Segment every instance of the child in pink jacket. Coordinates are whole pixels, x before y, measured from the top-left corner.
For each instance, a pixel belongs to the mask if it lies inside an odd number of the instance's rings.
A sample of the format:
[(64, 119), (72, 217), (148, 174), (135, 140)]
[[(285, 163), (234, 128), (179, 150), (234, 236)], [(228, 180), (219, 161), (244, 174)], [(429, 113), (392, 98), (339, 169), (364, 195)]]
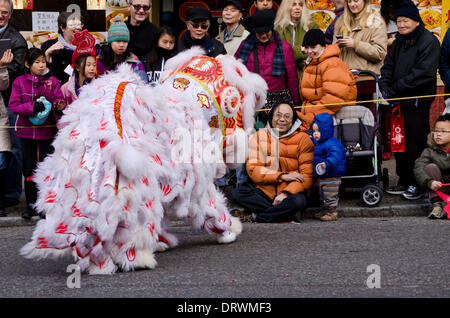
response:
[(62, 114), (62, 110), (65, 108), (66, 104), (60, 89), (60, 83), (58, 79), (52, 76), (48, 77), (44, 75), (47, 70), (44, 52), (36, 48), (30, 48), (25, 56), (25, 65), (29, 72), (16, 78), (12, 85), (11, 97), (9, 103), (10, 110), (18, 115), (15, 130), (15, 135), (22, 138), (23, 163), (22, 172), (25, 179), (25, 193), (27, 208), (22, 214), (23, 219), (28, 219), (37, 214), (33, 208), (37, 198), (37, 189), (35, 184), (32, 180), (33, 171), (37, 168), (37, 163), (43, 160), (49, 154), (53, 152), (51, 144), (57, 132), (56, 123)]

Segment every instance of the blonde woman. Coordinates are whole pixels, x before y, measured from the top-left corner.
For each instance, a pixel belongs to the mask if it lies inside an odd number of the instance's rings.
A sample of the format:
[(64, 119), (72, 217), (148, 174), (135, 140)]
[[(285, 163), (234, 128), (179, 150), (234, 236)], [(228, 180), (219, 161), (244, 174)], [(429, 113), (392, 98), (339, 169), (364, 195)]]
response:
[[(382, 65), (387, 52), (387, 28), (385, 23), (378, 10), (371, 5), (371, 0), (346, 0), (343, 15), (336, 21), (334, 34), (333, 43), (338, 45), (341, 50), (340, 56), (350, 69), (368, 70), (373, 72), (379, 76)], [(357, 78), (358, 86), (358, 101), (367, 98), (371, 99), (374, 90), (374, 83), (366, 85), (362, 82), (372, 79), (366, 76)]]
[(292, 45), (294, 52), (294, 57), (297, 68), (299, 81), (301, 78), (304, 66), (304, 62), (307, 58), (306, 54), (302, 51), (302, 47), (303, 39), (307, 31), (311, 29), (319, 29), (319, 25), (312, 20), (310, 13), (306, 7), (305, 0), (283, 0), (277, 12), (275, 20), (275, 30), (279, 33), (281, 38)]

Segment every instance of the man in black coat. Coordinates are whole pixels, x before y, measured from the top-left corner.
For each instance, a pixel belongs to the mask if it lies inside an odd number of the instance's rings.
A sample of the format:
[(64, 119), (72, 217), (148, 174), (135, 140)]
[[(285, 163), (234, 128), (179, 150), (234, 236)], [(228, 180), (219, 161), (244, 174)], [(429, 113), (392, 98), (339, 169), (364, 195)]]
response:
[[(25, 67), (24, 65), (25, 55), (28, 49), (27, 43), (16, 27), (9, 22), (13, 12), (13, 2), (8, 0), (0, 0), (0, 39), (11, 39), (11, 50), (13, 54), (13, 61), (7, 67), (10, 83), (8, 89), (1, 92), (6, 107), (8, 105), (11, 91), (12, 84), (15, 78), (25, 73)], [(10, 129), (10, 135), (12, 150), (7, 156), (7, 182), (5, 190), (4, 198), (5, 207), (7, 207), (18, 204), (22, 191), (22, 157), (21, 142), (20, 138), (16, 137), (14, 133), (14, 129)], [(16, 121), (16, 115), (10, 111), (9, 107), (7, 107), (10, 126), (14, 126)], [(9, 12), (5, 16), (3, 12)]]
[[(381, 72), (380, 86), (385, 98), (394, 98), (430, 95), (436, 94), (437, 76), (440, 54), (440, 43), (432, 33), (425, 29), (417, 8), (411, 1), (407, 0), (402, 2), (396, 11), (396, 20), (399, 33), (385, 59)], [(423, 190), (418, 188), (413, 172), (415, 161), (427, 146), (427, 136), (430, 131), (429, 121), (430, 107), (435, 98), (415, 98), (400, 100), (401, 111), (404, 117), (405, 152), (395, 152), (396, 172), (399, 177), (398, 185), (386, 191), (392, 194), (402, 194), (404, 198), (412, 200), (420, 198), (424, 195)]]
[(138, 58), (140, 60), (152, 50), (154, 39), (158, 31), (158, 27), (153, 24), (148, 20), (149, 14), (151, 12), (152, 2), (151, 0), (128, 0), (128, 9), (130, 12), (130, 18), (125, 22), (130, 32), (130, 40), (129, 44), (131, 48), (131, 52), (135, 54)]
[(193, 7), (188, 10), (186, 14), (186, 24), (188, 31), (183, 38), (178, 41), (178, 48), (179, 52), (189, 49), (194, 46), (201, 46), (205, 51), (207, 56), (215, 57), (221, 54), (227, 54), (226, 50), (223, 44), (217, 40), (207, 35), (212, 19), (211, 13), (206, 9), (202, 7)]

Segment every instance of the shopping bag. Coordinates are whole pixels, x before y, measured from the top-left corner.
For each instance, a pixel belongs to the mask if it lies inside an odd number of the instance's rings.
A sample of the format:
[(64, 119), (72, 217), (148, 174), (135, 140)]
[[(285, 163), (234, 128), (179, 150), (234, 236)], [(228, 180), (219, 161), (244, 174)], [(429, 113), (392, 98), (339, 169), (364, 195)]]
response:
[(384, 120), (384, 125), (382, 125), (383, 141), (382, 139), (383, 151), (383, 160), (389, 160), (392, 154), (391, 147), (391, 115), (391, 110), (392, 106), (388, 105), (380, 105), (380, 110), (382, 118), (384, 117), (385, 121)]
[(391, 139), (390, 137), (391, 152), (405, 152), (405, 142), (404, 123), (404, 119), (400, 109), (400, 105), (397, 106), (392, 109), (391, 124)]
[(450, 219), (450, 204), (449, 206), (450, 200), (450, 195), (444, 194), (443, 192), (439, 191), (435, 191), (436, 194), (444, 201), (446, 205), (444, 206), (443, 210), (445, 213), (446, 214), (441, 217), (443, 218)]

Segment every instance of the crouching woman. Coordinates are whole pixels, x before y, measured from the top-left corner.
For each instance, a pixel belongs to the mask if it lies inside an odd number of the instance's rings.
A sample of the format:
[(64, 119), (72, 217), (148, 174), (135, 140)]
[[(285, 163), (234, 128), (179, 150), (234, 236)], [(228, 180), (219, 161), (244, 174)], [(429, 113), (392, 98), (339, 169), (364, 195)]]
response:
[(243, 184), (234, 189), (232, 193), (232, 199), (243, 207), (245, 211), (235, 211), (243, 221), (264, 222), (262, 223), (295, 221), (295, 214), (305, 209), (307, 202), (307, 194), (313, 184), (313, 157), (314, 145), (297, 115), (293, 106), (287, 103), (281, 103), (270, 110), (268, 123), (265, 128), (258, 131), (251, 137), (249, 147), (249, 155), (246, 166), (249, 176), (254, 184)]

